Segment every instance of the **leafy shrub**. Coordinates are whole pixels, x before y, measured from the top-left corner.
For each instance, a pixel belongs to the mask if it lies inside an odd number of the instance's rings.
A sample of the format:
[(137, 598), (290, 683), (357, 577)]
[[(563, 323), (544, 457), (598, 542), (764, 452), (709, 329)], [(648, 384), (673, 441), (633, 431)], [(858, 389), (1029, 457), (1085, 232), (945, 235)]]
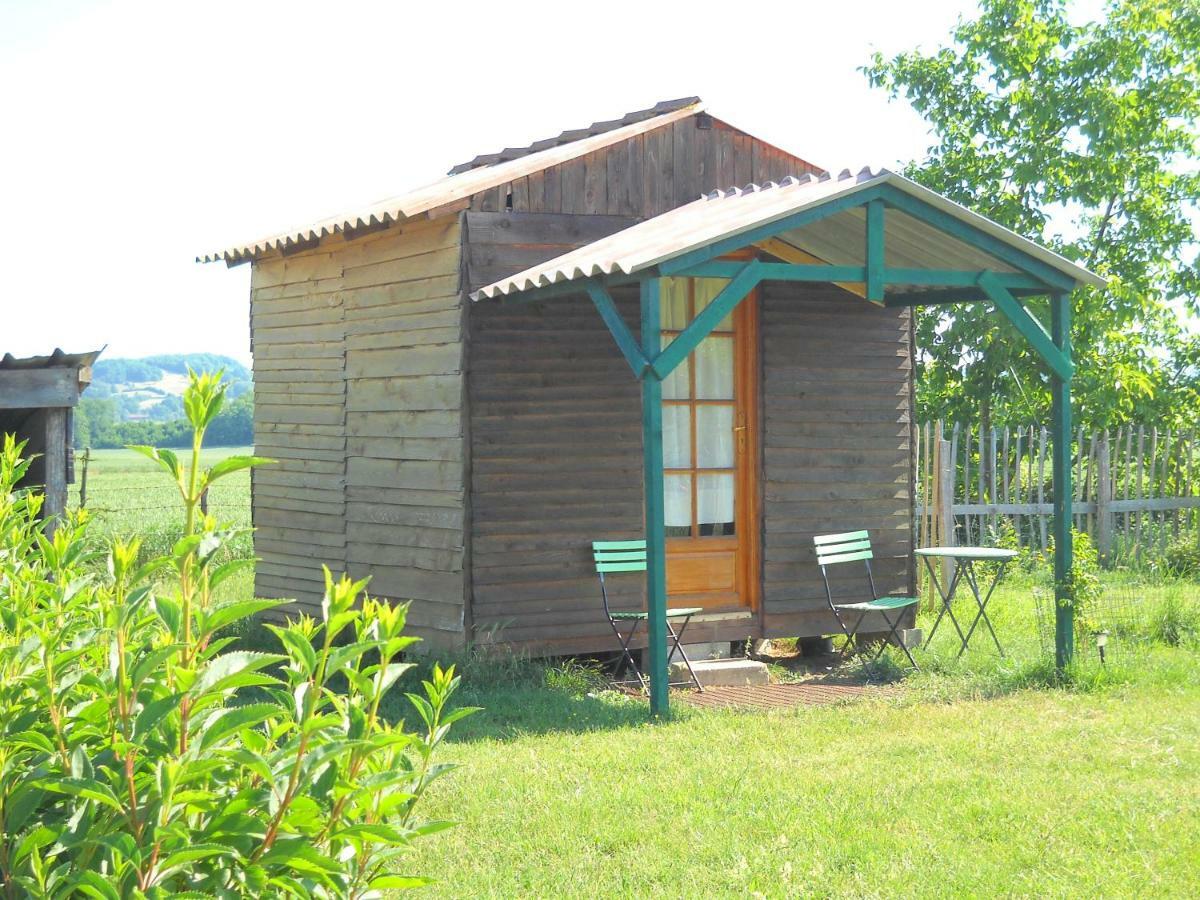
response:
[[(267, 600), (213, 601), (213, 589), (249, 560), (221, 560), (222, 548), (240, 535), (198, 512), (200, 494), (210, 483), (264, 460), (234, 456), (202, 471), (197, 460), (205, 430), (221, 409), (225, 391), (218, 378), (193, 375), (184, 403), (194, 431), (190, 466), (169, 451), (138, 448), (169, 473), (186, 513), (184, 535), (167, 555), (139, 565), (139, 541), (117, 541), (101, 553), (89, 542), (87, 516), (76, 513), (48, 534), (37, 521), (43, 498), (14, 488), (26, 469), (19, 444), (9, 437), (0, 452), (0, 886), (8, 896), (164, 897), (168, 895), (358, 897), (426, 881), (392, 872), (409, 842), (447, 826), (417, 819), (417, 806), (429, 783), (449, 768), (434, 758), (452, 723), (474, 710), (447, 708), (460, 679), (435, 665), (420, 694), (407, 694), (421, 727), (411, 732), (380, 717), (379, 704), (410, 665), (399, 660), (416, 638), (404, 636), (406, 608), (360, 598), (366, 583), (327, 575), (321, 622), (306, 617), (272, 629), (281, 653), (231, 648), (223, 630), (279, 603)], [(169, 589), (161, 589), (163, 570), (174, 570)], [(106, 573), (96, 575), (98, 557), (106, 561)]]
[(1073, 602), (1075, 626), (1080, 633), (1097, 634), (1102, 628), (1098, 609), (1103, 593), (1098, 552), (1088, 533), (1072, 529), (1073, 545), (1073, 565), (1067, 576), (1066, 591)]
[(1200, 602), (1195, 598), (1190, 599), (1178, 593), (1170, 592), (1151, 609), (1147, 631), (1151, 639), (1172, 646), (1178, 646), (1195, 643), (1200, 639)]
[(1174, 541), (1168, 546), (1164, 559), (1164, 565), (1167, 571), (1178, 577), (1191, 578), (1200, 578), (1200, 534), (1182, 536)]

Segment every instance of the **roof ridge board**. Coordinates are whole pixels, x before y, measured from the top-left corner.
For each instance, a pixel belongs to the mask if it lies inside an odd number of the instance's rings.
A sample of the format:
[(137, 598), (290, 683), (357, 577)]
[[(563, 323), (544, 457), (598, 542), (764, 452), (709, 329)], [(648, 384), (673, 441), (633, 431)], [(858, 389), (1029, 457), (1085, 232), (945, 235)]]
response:
[[(698, 95), (659, 102), (652, 107), (629, 112), (616, 119), (597, 121), (586, 127), (564, 130), (557, 136), (536, 141), (525, 147), (517, 148), (506, 148), (502, 151), (478, 155), (470, 161), (456, 165), (449, 170), (448, 175), (455, 175), (478, 168), (537, 152), (548, 147), (576, 141), (684, 108), (700, 102)], [(539, 144), (546, 145), (539, 148)]]

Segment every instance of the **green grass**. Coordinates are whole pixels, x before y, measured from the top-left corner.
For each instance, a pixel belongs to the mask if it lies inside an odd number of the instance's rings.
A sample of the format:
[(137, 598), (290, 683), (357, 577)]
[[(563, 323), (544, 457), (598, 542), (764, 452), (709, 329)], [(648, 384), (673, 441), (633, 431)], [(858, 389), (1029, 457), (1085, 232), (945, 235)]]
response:
[[(899, 683), (882, 698), (837, 706), (768, 712), (700, 711), (676, 703), (671, 721), (648, 722), (645, 702), (608, 691), (602, 676), (586, 664), (464, 657), (461, 701), (486, 710), (457, 724), (442, 758), (462, 765), (428, 793), (424, 814), (458, 821), (460, 826), (417, 844), (401, 869), (438, 878), (430, 897), (581, 896), (888, 896), (1007, 895), (1191, 897), (1200, 892), (1200, 588), (1195, 582), (1145, 579), (1145, 573), (1106, 573), (1106, 594), (1139, 611), (1137, 633), (1115, 635), (1103, 667), (1090, 635), (1079, 635), (1078, 665), (1064, 680), (1053, 670), (1039, 633), (1034, 591), (1049, 587), (1032, 576), (1015, 577), (998, 592), (989, 609), (1007, 656), (996, 655), (986, 634), (976, 634), (971, 651), (958, 660), (956, 638), (944, 622), (931, 650), (918, 653), (923, 671), (910, 673), (893, 651), (880, 664), (851, 666), (861, 675)], [(144, 508), (172, 502), (171, 488), (146, 462), (120, 450), (96, 453), (89, 491), (105, 529), (142, 532), (173, 527), (177, 514)], [(244, 475), (214, 512), (247, 523), (248, 480)], [(387, 702), (391, 717), (410, 714), (397, 691)], [(229, 589), (249, 595), (251, 579)]]
[[(1080, 665), (1064, 683), (1041, 655), (1030, 585), (1016, 584), (994, 598), (994, 620), (1008, 654), (1003, 660), (981, 642), (959, 661), (954, 639), (940, 632), (920, 674), (907, 674), (892, 661), (872, 669), (874, 676), (906, 674), (900, 688), (885, 698), (837, 706), (772, 712), (698, 711), (677, 703), (672, 721), (651, 725), (642, 702), (615, 695), (580, 668), (466, 660), (463, 701), (487, 710), (461, 723), (446, 756), (463, 766), (431, 791), (427, 813), (462, 824), (417, 848), (404, 868), (438, 876), (435, 896), (944, 896), (949, 895), (1194, 896), (1200, 888), (1200, 661), (1197, 644), (1127, 643), (1102, 667), (1090, 649), (1080, 654)], [(1173, 595), (1198, 615), (1200, 585), (1161, 585), (1153, 603)]]

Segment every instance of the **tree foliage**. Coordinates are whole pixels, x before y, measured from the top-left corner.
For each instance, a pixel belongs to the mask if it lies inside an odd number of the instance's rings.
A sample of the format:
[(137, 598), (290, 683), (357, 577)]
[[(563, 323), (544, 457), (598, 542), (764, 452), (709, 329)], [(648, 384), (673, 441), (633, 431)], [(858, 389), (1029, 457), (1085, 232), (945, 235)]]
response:
[[(74, 439), (76, 447), (117, 448), (133, 444), (151, 444), (164, 447), (177, 448), (190, 446), (192, 434), (190, 423), (182, 414), (182, 401), (178, 400), (179, 416), (166, 421), (144, 420), (122, 422), (114, 399), (89, 397), (84, 395), (74, 411)], [(248, 446), (254, 444), (252, 393), (245, 393), (226, 403), (210, 427), (207, 438), (210, 446)]]
[[(1200, 111), (1200, 0), (1109, 0), (1103, 22), (1076, 23), (1065, 0), (982, 0), (978, 19), (958, 23), (950, 45), (929, 53), (916, 50), (887, 59), (878, 54), (864, 70), (873, 84), (909, 101), (928, 121), (936, 138), (926, 157), (908, 170), (912, 178), (1096, 271), (1109, 280), (1107, 289), (1078, 289), (1073, 295), (1077, 409), (1081, 423), (1099, 428), (1132, 420), (1177, 424), (1200, 417), (1195, 401), (1199, 384), (1195, 341), (1187, 336), (1182, 316), (1200, 314), (1200, 285), (1195, 228), (1200, 176), (1197, 166), (1197, 115)], [(962, 419), (1044, 419), (1049, 406), (1049, 376), (1025, 341), (986, 304), (967, 304), (921, 310), (918, 320), (920, 413)], [(1048, 322), (1045, 300), (1030, 299), (1029, 309)]]
[(459, 683), (453, 671), (436, 667), (420, 693), (409, 694), (415, 729), (387, 723), (379, 705), (409, 668), (402, 655), (418, 639), (404, 634), (407, 607), (363, 598), (366, 582), (327, 576), (321, 615), (270, 628), (279, 644), (272, 654), (233, 647), (227, 628), (282, 601), (249, 599), (217, 600), (213, 589), (250, 560), (220, 561), (220, 549), (238, 533), (199, 512), (200, 497), (213, 481), (268, 460), (235, 455), (205, 469), (199, 464), (203, 435), (218, 420), (225, 394), (218, 378), (194, 375), (183, 401), (193, 432), (189, 454), (140, 446), (177, 489), (185, 525), (183, 536), (167, 556), (140, 565), (138, 540), (117, 541), (100, 550), (90, 539), (84, 513), (61, 521), (51, 534), (39, 520), (42, 495), (15, 487), (28, 467), (11, 435), (0, 444), (0, 897), (366, 897), (428, 881), (396, 871), (409, 844), (448, 825), (418, 818), (419, 801), (431, 782), (450, 768), (435, 757), (453, 722), (473, 711), (446, 705)]

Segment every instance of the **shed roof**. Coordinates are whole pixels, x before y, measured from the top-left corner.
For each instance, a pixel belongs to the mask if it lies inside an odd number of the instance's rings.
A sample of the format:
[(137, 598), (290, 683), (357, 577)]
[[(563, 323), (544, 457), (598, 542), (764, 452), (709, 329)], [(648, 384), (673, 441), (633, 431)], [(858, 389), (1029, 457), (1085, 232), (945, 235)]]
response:
[[(1079, 283), (1102, 287), (1106, 283), (1099, 276), (1036, 243), (894, 172), (864, 169), (854, 175), (847, 169), (838, 176), (788, 177), (781, 182), (715, 191), (697, 200), (472, 292), (475, 301), (591, 277), (635, 274), (692, 251), (784, 219), (792, 215), (886, 183), (1044, 263)], [(1015, 272), (1016, 268), (978, 248), (901, 210), (888, 210), (885, 229), (886, 265), (890, 267)], [(852, 207), (777, 235), (778, 239), (828, 264), (843, 266), (865, 265), (865, 210)]]
[(455, 167), (450, 175), (431, 184), (369, 206), (330, 217), (306, 226), (290, 229), (271, 236), (229, 246), (196, 257), (198, 262), (225, 261), (231, 265), (251, 259), (262, 253), (308, 243), (344, 231), (392, 223), (433, 212), (479, 193), (553, 166), (563, 163), (697, 114), (704, 109), (698, 97), (662, 103), (650, 109), (628, 114), (615, 122), (600, 122), (578, 132), (564, 132), (558, 136), (522, 149), (510, 149)]
[(57, 347), (50, 355), (18, 358), (9, 353), (5, 353), (0, 359), (0, 370), (21, 370), (63, 368), (84, 368), (92, 366), (104, 349), (80, 353), (68, 354)]

